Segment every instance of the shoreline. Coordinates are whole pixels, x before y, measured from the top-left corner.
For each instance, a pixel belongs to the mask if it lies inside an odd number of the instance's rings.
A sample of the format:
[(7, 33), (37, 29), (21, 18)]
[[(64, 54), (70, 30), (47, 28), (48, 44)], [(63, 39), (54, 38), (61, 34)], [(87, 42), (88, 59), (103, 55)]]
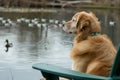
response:
[(120, 8), (115, 6), (111, 7), (113, 6), (98, 5), (99, 6), (93, 5), (83, 5), (81, 6), (68, 7), (62, 8), (51, 7), (39, 8), (11, 8), (13, 7), (8, 8), (0, 7), (0, 12), (18, 12), (22, 13), (33, 12), (54, 12), (55, 13), (59, 11), (55, 9), (66, 9), (75, 8), (88, 9), (104, 9), (102, 10), (109, 9), (120, 10)]
[(102, 5), (97, 5), (99, 6), (94, 5), (90, 6), (92, 5), (83, 5), (79, 7), (82, 7), (80, 8), (92, 9), (111, 9), (120, 10), (120, 7), (116, 6), (112, 6)]
[(19, 12), (23, 13), (32, 12), (55, 12), (53, 13), (57, 12), (57, 10), (50, 8), (52, 9), (39, 8), (41, 9), (35, 8), (6, 8), (0, 7), (0, 12)]

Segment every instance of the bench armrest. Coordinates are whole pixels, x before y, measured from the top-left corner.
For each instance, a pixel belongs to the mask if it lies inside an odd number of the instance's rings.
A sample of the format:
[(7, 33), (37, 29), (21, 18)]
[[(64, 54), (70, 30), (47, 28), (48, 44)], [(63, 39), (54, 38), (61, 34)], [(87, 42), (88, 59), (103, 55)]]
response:
[(51, 64), (37, 63), (38, 64), (34, 64), (32, 67), (35, 69), (40, 70), (43, 75), (46, 79), (47, 80), (59, 80), (59, 77), (62, 77), (67, 78), (73, 80), (71, 79), (78, 80), (84, 80), (82, 79), (87, 80), (85, 79), (90, 80), (108, 80), (108, 77), (97, 76), (89, 74), (86, 74), (84, 73), (71, 70), (57, 66), (51, 65)]

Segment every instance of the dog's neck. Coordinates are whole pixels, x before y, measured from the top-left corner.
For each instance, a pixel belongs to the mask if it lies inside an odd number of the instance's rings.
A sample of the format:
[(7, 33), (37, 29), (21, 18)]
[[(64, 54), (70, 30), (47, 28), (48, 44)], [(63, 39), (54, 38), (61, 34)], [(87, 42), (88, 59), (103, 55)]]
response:
[(81, 41), (88, 39), (89, 36), (100, 36), (102, 34), (98, 32), (93, 32), (93, 33), (86, 35), (83, 34), (85, 33), (77, 34), (77, 35), (74, 40), (75, 40), (75, 43), (79, 43)]
[(100, 36), (102, 34), (98, 32), (92, 32), (94, 33), (90, 34), (90, 36)]
[(74, 39), (74, 42), (77, 43), (81, 42), (82, 41), (87, 39), (88, 35), (85, 35), (82, 33), (79, 34), (78, 33)]

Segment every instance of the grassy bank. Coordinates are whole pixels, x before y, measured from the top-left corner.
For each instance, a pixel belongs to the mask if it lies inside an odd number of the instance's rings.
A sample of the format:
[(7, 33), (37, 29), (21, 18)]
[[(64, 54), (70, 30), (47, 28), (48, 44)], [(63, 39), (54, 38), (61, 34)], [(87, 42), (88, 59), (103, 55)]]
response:
[[(0, 7), (0, 12), (19, 12), (23, 13), (28, 12), (57, 12), (57, 10), (53, 8), (47, 7), (49, 8), (45, 7), (47, 8), (6, 8)], [(120, 7), (114, 6), (98, 5), (99, 6), (93, 5), (78, 5), (74, 6), (67, 6), (67, 8), (74, 8), (78, 7), (76, 8), (89, 9), (111, 9), (120, 10)], [(59, 7), (58, 9), (60, 9)]]
[(23, 13), (30, 12), (57, 12), (57, 10), (51, 8), (51, 9), (38, 8), (6, 8), (0, 7), (0, 12), (19, 12)]
[(116, 6), (111, 6), (107, 5), (109, 6), (105, 5), (80, 5), (82, 6), (77, 6), (81, 8), (92, 9), (120, 9), (120, 7)]

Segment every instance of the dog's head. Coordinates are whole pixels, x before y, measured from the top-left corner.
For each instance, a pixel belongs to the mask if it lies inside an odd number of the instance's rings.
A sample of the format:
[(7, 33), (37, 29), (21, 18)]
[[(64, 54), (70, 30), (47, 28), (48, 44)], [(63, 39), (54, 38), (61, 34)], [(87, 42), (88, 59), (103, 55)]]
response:
[(83, 32), (81, 33), (86, 32), (89, 34), (90, 34), (94, 32), (99, 32), (100, 33), (101, 32), (101, 28), (97, 18), (92, 12), (88, 13), (83, 11), (84, 12), (79, 12), (74, 15), (70, 21), (64, 23), (64, 28), (63, 26), (64, 31), (68, 32), (69, 33), (78, 33), (76, 34)]

